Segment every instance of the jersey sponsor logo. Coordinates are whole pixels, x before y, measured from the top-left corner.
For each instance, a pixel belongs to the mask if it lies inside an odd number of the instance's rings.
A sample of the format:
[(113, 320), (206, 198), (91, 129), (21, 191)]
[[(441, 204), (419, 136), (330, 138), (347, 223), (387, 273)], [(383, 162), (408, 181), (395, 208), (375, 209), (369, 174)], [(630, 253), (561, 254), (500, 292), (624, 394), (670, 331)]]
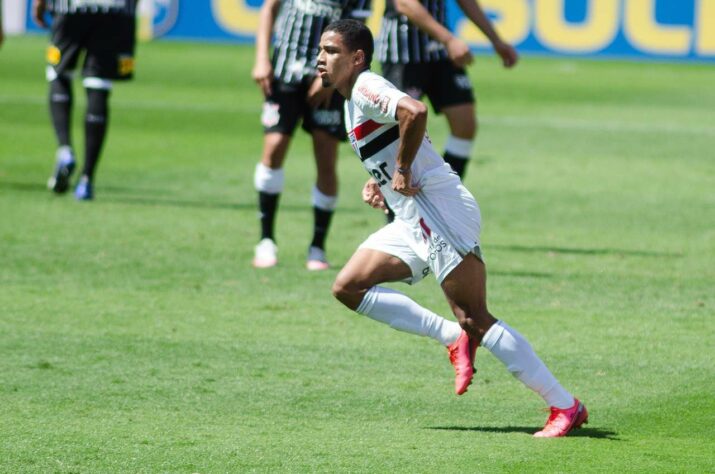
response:
[(129, 55), (120, 55), (118, 58), (118, 72), (120, 76), (127, 76), (133, 73), (134, 69), (135, 63), (133, 56)]
[(322, 126), (331, 126), (329, 125), (337, 126), (341, 125), (341, 115), (340, 111), (334, 110), (314, 110), (312, 113), (313, 118), (316, 123)]
[(273, 127), (279, 123), (280, 117), (279, 109), (279, 105), (274, 103), (268, 102), (264, 102), (261, 118), (262, 125), (267, 128)]
[(383, 113), (386, 113), (388, 109), (390, 101), (390, 98), (371, 91), (364, 85), (358, 88), (358, 91), (365, 96), (368, 100), (374, 104), (378, 105)]
[(61, 53), (60, 49), (53, 45), (52, 45), (47, 48), (46, 57), (49, 64), (55, 66), (59, 64), (61, 60)]
[(468, 77), (465, 75), (461, 74), (459, 75), (455, 75), (454, 78), (455, 85), (459, 88), (465, 90), (471, 90), (472, 87)]
[(326, 17), (333, 21), (339, 20), (342, 14), (343, 7), (340, 4), (308, 0), (294, 0), (293, 5), (295, 9), (307, 15), (322, 17)]

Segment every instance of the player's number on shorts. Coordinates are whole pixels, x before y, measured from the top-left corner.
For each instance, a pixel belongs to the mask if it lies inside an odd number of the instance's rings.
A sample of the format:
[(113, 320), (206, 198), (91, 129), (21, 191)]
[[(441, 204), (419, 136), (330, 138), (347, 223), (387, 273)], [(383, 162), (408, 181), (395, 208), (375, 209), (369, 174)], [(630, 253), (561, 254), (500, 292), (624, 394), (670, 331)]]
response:
[(384, 162), (379, 165), (379, 169), (374, 168), (370, 170), (373, 176), (377, 182), (379, 186), (383, 186), (389, 182), (391, 182), (392, 178), (387, 171), (387, 163)]

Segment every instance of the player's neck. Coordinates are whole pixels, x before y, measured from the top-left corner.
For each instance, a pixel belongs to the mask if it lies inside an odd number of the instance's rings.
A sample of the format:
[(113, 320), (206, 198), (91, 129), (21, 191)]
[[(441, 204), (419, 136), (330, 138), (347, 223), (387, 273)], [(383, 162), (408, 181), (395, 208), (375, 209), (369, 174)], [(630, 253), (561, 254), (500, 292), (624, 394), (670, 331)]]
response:
[(342, 95), (348, 100), (351, 100), (352, 91), (357, 80), (360, 75), (361, 74), (369, 70), (369, 67), (361, 70), (354, 73), (346, 85), (344, 90), (341, 88), (337, 88), (338, 92)]

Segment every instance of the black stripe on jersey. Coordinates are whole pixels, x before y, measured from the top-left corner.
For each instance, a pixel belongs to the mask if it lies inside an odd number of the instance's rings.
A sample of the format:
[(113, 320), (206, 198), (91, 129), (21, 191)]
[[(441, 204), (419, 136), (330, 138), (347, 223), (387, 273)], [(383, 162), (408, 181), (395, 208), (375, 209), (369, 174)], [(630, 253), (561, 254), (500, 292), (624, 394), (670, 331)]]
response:
[(360, 159), (363, 161), (371, 157), (398, 139), (399, 139), (399, 125), (395, 125), (363, 146), (359, 148)]
[[(393, 0), (387, 0), (384, 17), (376, 43), (376, 59), (383, 63), (416, 63), (437, 61), (447, 58), (446, 51), (442, 45), (409, 21), (406, 16), (398, 14)], [(446, 27), (446, 0), (419, 0), (434, 19)]]
[(371, 0), (283, 0), (275, 25), (274, 32), (273, 57), (274, 77), (282, 82), (290, 84), (299, 83), (304, 77), (314, 75), (319, 51), (319, 41), (323, 31), (328, 24), (341, 18), (348, 18), (365, 19), (370, 9)]

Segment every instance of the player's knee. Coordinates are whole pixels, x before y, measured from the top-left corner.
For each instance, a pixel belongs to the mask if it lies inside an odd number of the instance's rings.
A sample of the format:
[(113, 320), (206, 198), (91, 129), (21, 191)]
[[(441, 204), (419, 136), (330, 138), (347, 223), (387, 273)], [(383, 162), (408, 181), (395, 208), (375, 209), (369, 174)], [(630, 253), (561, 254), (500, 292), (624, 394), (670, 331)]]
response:
[(335, 193), (333, 195), (329, 195), (324, 193), (319, 190), (317, 186), (314, 186), (312, 192), (312, 202), (313, 206), (319, 209), (327, 211), (334, 211), (337, 204), (337, 196), (335, 192), (337, 190), (333, 189), (331, 190)]
[(351, 279), (342, 277), (341, 275), (338, 275), (331, 288), (332, 293), (335, 298), (349, 308), (353, 310), (357, 309), (364, 293), (361, 289), (359, 284)]
[(277, 169), (273, 169), (259, 162), (256, 166), (254, 174), (254, 186), (257, 191), (272, 194), (280, 194), (284, 188), (284, 173), (282, 168)]
[(108, 113), (109, 89), (101, 88), (86, 88), (87, 98), (87, 109), (88, 117), (94, 117), (96, 121), (106, 121)]

